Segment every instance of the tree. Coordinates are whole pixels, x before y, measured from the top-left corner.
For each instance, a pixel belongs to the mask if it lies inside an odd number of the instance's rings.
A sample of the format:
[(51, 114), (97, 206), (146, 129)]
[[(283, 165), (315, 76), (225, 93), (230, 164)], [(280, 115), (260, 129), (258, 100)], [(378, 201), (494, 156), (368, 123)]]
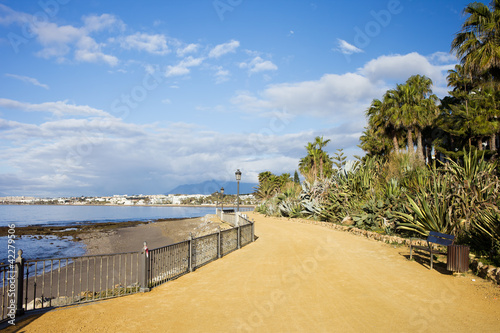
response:
[(310, 141), (306, 147), (307, 155), (299, 161), (299, 170), (304, 177), (314, 179), (318, 178), (322, 179), (331, 176), (332, 172), (332, 162), (329, 156), (323, 149), (331, 140), (325, 140), (321, 137), (317, 136), (312, 144)]
[(414, 126), (417, 136), (417, 156), (422, 162), (424, 159), (422, 140), (422, 132), (426, 127), (431, 125), (434, 122), (438, 115), (438, 110), (437, 103), (438, 99), (436, 95), (432, 94), (432, 80), (426, 76), (414, 75), (407, 80), (407, 84), (413, 88), (412, 90), (411, 107), (410, 116), (413, 116), (414, 122), (411, 122)]
[(491, 151), (496, 151), (496, 134), (498, 131), (498, 119), (497, 100), (499, 93), (491, 84), (482, 84), (490, 79), (488, 75), (474, 76), (465, 70), (464, 66), (457, 65), (454, 70), (448, 70), (448, 85), (454, 89), (449, 92), (452, 97), (444, 99), (441, 104), (446, 112), (442, 113), (440, 121), (440, 128), (449, 134), (455, 146), (451, 149), (456, 149), (456, 153), (448, 151), (444, 153), (450, 156), (458, 157), (462, 155), (462, 148), (467, 147), (467, 150), (474, 146), (479, 150), (483, 150), (487, 142)]
[[(452, 51), (455, 51), (463, 66), (465, 71), (475, 78), (478, 78), (478, 86), (484, 89), (487, 85), (492, 93), (492, 107), (488, 109), (488, 119), (492, 126), (498, 127), (496, 123), (499, 115), (495, 101), (499, 90), (500, 76), (500, 0), (492, 0), (489, 7), (482, 3), (476, 2), (468, 4), (463, 12), (469, 15), (463, 24), (459, 33), (457, 33), (451, 45)], [(496, 151), (496, 142), (497, 130), (490, 133), (489, 142), (490, 150)]]
[(275, 175), (269, 171), (265, 171), (258, 174), (259, 184), (254, 193), (257, 198), (262, 199), (269, 199), (278, 194), (283, 192), (287, 188), (288, 184), (292, 182), (292, 180), (289, 173), (284, 173), (279, 176)]
[(468, 4), (463, 12), (470, 15), (462, 25), (461, 31), (457, 33), (451, 45), (452, 51), (455, 51), (466, 71), (477, 75), (481, 75), (489, 71), (493, 76), (495, 80), (498, 80), (500, 61), (500, 34), (499, 30), (500, 24), (500, 0), (492, 0), (489, 8), (483, 3), (476, 2)]
[(257, 198), (262, 199), (268, 199), (272, 197), (279, 192), (280, 187), (280, 183), (274, 174), (269, 171), (261, 172), (258, 176), (259, 184), (254, 193)]
[(294, 183), (301, 185), (300, 184), (300, 180), (297, 170), (295, 170), (294, 177)]
[(387, 91), (382, 101), (378, 99), (374, 99), (367, 110), (366, 109), (365, 114), (368, 119), (368, 124), (360, 138), (361, 143), (359, 146), (370, 155), (386, 155), (391, 151), (391, 147), (394, 152), (399, 152), (399, 138), (401, 135), (401, 119), (397, 114), (399, 106), (392, 103), (391, 91)]
[[(384, 106), (383, 110), (388, 121), (395, 129), (404, 129), (407, 133), (407, 148), (408, 152), (413, 153), (413, 124), (414, 120), (411, 116), (410, 102), (411, 98), (411, 87), (403, 84), (398, 84), (395, 89), (388, 90), (384, 97)], [(394, 137), (392, 141), (395, 141)]]

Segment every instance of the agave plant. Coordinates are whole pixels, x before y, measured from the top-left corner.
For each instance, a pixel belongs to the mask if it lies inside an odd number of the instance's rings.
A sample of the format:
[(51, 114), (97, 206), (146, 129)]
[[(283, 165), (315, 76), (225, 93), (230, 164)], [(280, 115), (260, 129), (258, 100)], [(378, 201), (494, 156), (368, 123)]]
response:
[(484, 211), (478, 218), (474, 220), (473, 225), (475, 228), (489, 237), (498, 242), (500, 241), (500, 214), (497, 210), (489, 209)]
[(425, 186), (417, 189), (411, 194), (406, 194), (408, 201), (405, 209), (411, 214), (396, 211), (395, 215), (404, 221), (398, 225), (398, 229), (414, 231), (427, 237), (429, 231), (433, 231), (450, 234), (458, 234), (462, 220), (455, 212), (457, 203), (456, 198), (453, 194), (452, 179), (445, 174), (441, 174), (435, 170), (431, 170), (429, 179), (425, 182)]
[(277, 206), (282, 216), (287, 217), (301, 217), (302, 207), (300, 201), (298, 198), (298, 190), (301, 187), (295, 184), (296, 183), (291, 183), (289, 187), (282, 193), (277, 196)]
[(448, 200), (442, 200), (436, 195), (431, 202), (427, 202), (423, 194), (418, 194), (414, 201), (414, 199), (407, 195), (407, 197), (409, 204), (409, 210), (414, 214), (408, 214), (400, 212), (393, 213), (404, 221), (404, 222), (398, 224), (398, 229), (413, 231), (425, 236), (429, 235), (429, 231), (434, 231), (449, 234), (454, 234), (456, 231), (456, 224), (453, 220), (452, 215), (452, 207)]
[(477, 151), (473, 152), (468, 152), (464, 150), (463, 165), (451, 160), (445, 168), (446, 172), (450, 175), (450, 180), (453, 185), (454, 196), (457, 204), (455, 208), (454, 213), (458, 219), (462, 219), (467, 226), (482, 216), (485, 211), (493, 210), (497, 210), (500, 199), (500, 182), (495, 172), (499, 164), (494, 161), (486, 162), (483, 157), (479, 157)]
[(323, 202), (330, 184), (329, 180), (317, 180), (312, 184), (306, 181), (302, 182), (302, 190), (299, 196), (300, 202), (303, 208), (302, 215), (316, 219), (324, 220), (328, 219), (328, 212), (325, 208)]

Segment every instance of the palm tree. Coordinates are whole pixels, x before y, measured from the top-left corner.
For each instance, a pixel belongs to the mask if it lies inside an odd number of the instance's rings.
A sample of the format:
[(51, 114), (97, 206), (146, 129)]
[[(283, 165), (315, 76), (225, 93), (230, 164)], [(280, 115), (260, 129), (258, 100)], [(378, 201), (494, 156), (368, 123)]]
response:
[(467, 71), (480, 75), (489, 72), (498, 80), (500, 61), (500, 0), (492, 0), (489, 8), (485, 4), (477, 2), (471, 3), (463, 10), (464, 14), (470, 14), (463, 24), (460, 32), (456, 34), (451, 46), (453, 52), (454, 50)]
[(387, 99), (388, 107), (387, 112), (390, 122), (404, 128), (407, 132), (407, 148), (409, 153), (414, 153), (413, 131), (415, 126), (416, 120), (413, 113), (412, 102), (414, 92), (414, 88), (407, 84), (397, 84), (396, 89), (392, 89), (387, 92)]
[(413, 122), (417, 137), (417, 157), (423, 162), (424, 158), (422, 140), (422, 130), (429, 126), (434, 122), (438, 115), (438, 110), (437, 103), (438, 99), (436, 95), (432, 94), (432, 80), (426, 76), (414, 75), (407, 80), (407, 85), (413, 87), (412, 91), (413, 95), (411, 99), (412, 103), (410, 107), (414, 109), (410, 113), (415, 121)]
[(407, 148), (409, 153), (414, 154), (414, 147), (413, 134), (415, 131), (417, 138), (417, 155), (419, 159), (424, 160), (422, 140), (422, 130), (433, 122), (437, 116), (438, 110), (436, 103), (438, 99), (432, 92), (431, 87), (433, 81), (425, 76), (415, 75), (409, 78), (405, 84), (398, 84), (396, 88), (388, 91), (384, 100), (387, 104), (387, 114), (392, 125), (400, 128), (403, 127), (407, 133)]
[(397, 135), (398, 133), (398, 125), (394, 123), (391, 119), (398, 119), (398, 117), (391, 117), (390, 111), (391, 109), (389, 104), (387, 103), (388, 99), (388, 95), (387, 92), (384, 96), (384, 102), (377, 99), (373, 100), (370, 106), (365, 113), (368, 118), (369, 126), (373, 128), (375, 134), (380, 137), (389, 136), (392, 140), (394, 153), (399, 151), (399, 144)]
[(299, 161), (299, 171), (307, 178), (312, 178), (314, 179), (318, 177), (318, 172), (321, 179), (331, 176), (332, 172), (332, 162), (329, 156), (323, 149), (331, 140), (325, 140), (321, 137), (317, 136), (312, 144), (310, 141), (306, 147), (307, 152), (307, 156), (303, 158)]
[(317, 155), (320, 172), (320, 178), (323, 179), (324, 167), (326, 166), (323, 164), (327, 163), (330, 159), (328, 155), (323, 149), (330, 141), (330, 139), (324, 140), (322, 135), (320, 138), (319, 136), (315, 138), (314, 147), (315, 145)]
[(313, 144), (309, 142), (306, 147), (307, 155), (299, 161), (299, 170), (303, 176), (307, 178), (309, 176), (316, 177), (316, 153), (315, 148)]
[(458, 99), (463, 99), (474, 87), (474, 82), (472, 78), (470, 73), (468, 73), (462, 65), (455, 65), (455, 68), (452, 70), (448, 70), (447, 83), (448, 87), (452, 87), (454, 89), (450, 93), (452, 96)]

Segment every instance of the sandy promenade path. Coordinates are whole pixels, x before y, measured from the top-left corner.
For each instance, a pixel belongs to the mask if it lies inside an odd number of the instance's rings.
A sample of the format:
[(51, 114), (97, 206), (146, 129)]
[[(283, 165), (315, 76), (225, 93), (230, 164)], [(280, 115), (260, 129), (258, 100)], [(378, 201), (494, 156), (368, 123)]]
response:
[(428, 332), (500, 332), (500, 288), (473, 276), (458, 277), (426, 268), (417, 262), (407, 260), (408, 248), (396, 247), (319, 226), (266, 217), (251, 212), (256, 222), (257, 241), (189, 274), (154, 289), (150, 292), (103, 301), (81, 306), (68, 307), (29, 317), (15, 326), (8, 328), (5, 332)]

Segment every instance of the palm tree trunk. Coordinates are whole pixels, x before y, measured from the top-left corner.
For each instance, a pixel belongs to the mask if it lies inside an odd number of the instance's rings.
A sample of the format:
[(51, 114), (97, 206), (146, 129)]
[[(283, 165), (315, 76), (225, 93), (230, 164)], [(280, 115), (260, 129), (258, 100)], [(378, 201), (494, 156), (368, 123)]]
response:
[(398, 140), (396, 134), (394, 134), (393, 137), (393, 144), (395, 153), (399, 153), (399, 145)]
[(417, 157), (422, 161), (424, 161), (423, 149), (422, 144), (422, 135), (421, 130), (417, 128)]
[(482, 138), (479, 138), (478, 141), (478, 150), (481, 151), (483, 150), (483, 142)]
[(493, 134), (491, 138), (490, 139), (490, 150), (495, 151), (497, 150), (496, 145), (496, 134)]
[(412, 130), (410, 129), (408, 129), (407, 134), (407, 141), (408, 151), (411, 155), (412, 154), (414, 153), (414, 145), (413, 141)]
[(320, 165), (320, 179), (323, 179), (323, 160), (321, 156)]

